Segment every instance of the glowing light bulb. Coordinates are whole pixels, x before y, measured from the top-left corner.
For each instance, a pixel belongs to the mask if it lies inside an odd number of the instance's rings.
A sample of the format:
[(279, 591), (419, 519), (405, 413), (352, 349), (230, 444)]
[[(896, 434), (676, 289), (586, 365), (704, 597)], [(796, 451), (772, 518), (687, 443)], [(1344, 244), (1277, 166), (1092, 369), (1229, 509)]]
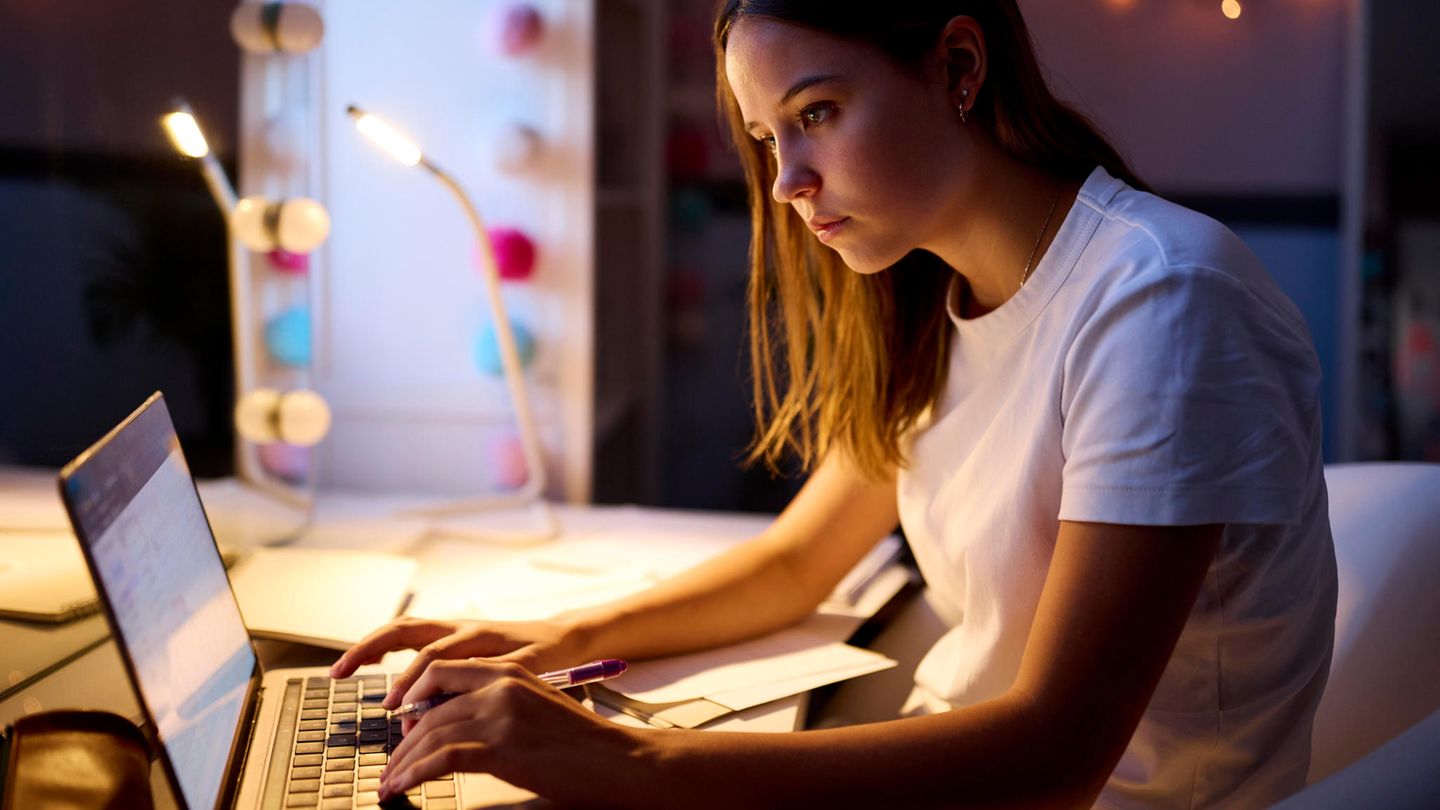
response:
[(323, 398), (313, 391), (301, 389), (282, 393), (271, 388), (258, 388), (248, 393), (237, 403), (234, 414), (237, 431), (247, 440), (261, 445), (279, 442), (298, 447), (308, 447), (319, 443), (328, 433), (332, 420), (331, 411)]
[(1241, 3), (1236, 0), (1223, 0), (1221, 4), (1222, 13), (1228, 18), (1233, 20), (1241, 17), (1242, 9)]
[(408, 166), (416, 166), (422, 158), (421, 150), (414, 143), (377, 117), (352, 105), (346, 110), (354, 120), (359, 131), (398, 160)]
[(242, 2), (232, 13), (230, 24), (232, 37), (245, 51), (253, 53), (282, 52), (289, 53), (305, 53), (315, 48), (322, 40), (324, 33), (324, 22), (316, 9), (303, 3), (291, 2)]
[(162, 123), (174, 146), (181, 154), (193, 158), (204, 158), (209, 152), (208, 144), (193, 115), (186, 111), (176, 111), (163, 116)]
[(267, 253), (278, 247), (293, 253), (308, 253), (324, 241), (330, 228), (330, 220), (324, 207), (316, 201), (306, 198), (292, 198), (277, 202), (271, 202), (262, 197), (252, 196), (240, 200), (231, 219), (237, 238), (252, 251)]

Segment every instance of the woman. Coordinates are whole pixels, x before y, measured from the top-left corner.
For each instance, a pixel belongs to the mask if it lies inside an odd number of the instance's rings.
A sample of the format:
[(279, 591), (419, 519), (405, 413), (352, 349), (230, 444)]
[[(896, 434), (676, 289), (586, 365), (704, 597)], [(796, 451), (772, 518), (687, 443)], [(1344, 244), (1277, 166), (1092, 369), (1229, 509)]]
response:
[[(420, 719), (395, 753), (382, 785), (390, 793), (451, 770), (483, 770), (566, 803), (659, 806), (961, 805), (1223, 807), (1266, 805), (1304, 784), (1311, 721), (1329, 666), (1336, 582), (1321, 467), (1317, 361), (1300, 317), (1241, 243), (1218, 223), (1149, 195), (1106, 141), (1047, 90), (1015, 0), (868, 3), (729, 0), (715, 26), (721, 98), (749, 177), (754, 228), (751, 305), (758, 427), (754, 458), (774, 462), (792, 452), (813, 469), (809, 481), (769, 531), (718, 559), (639, 596), (542, 623), (464, 624), (400, 620), (348, 651), (334, 667), (339, 676), (395, 647), (421, 650), (385, 705), (447, 691), (467, 693)], [(620, 728), (587, 714), (528, 674), (607, 655), (636, 659), (718, 645), (774, 630), (807, 615), (855, 562), (899, 521), (950, 628), (921, 662), (904, 719), (779, 736)]]

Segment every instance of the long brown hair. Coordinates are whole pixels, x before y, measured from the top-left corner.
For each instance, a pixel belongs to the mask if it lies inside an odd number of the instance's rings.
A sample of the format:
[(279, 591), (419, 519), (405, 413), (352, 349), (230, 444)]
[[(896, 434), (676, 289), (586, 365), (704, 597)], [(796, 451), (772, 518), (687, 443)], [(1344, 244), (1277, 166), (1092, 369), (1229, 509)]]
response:
[(770, 197), (776, 169), (768, 150), (748, 135), (725, 73), (725, 49), (734, 24), (744, 18), (780, 21), (875, 45), (900, 65), (917, 70), (951, 18), (973, 17), (984, 32), (988, 56), (986, 85), (969, 114), (970, 126), (981, 126), (1011, 157), (1068, 180), (1083, 180), (1097, 164), (1136, 188), (1147, 189), (1092, 123), (1053, 96), (1038, 65), (1030, 36), (1015, 0), (888, 0), (882, 4), (849, 0), (721, 0), (714, 31), (717, 72), (717, 100), (742, 162), (747, 182), (753, 232), (750, 252), (749, 337), (756, 432), (746, 460), (765, 462), (773, 471), (791, 453), (809, 470), (832, 449), (842, 450), (862, 469), (877, 476), (904, 461), (902, 442), (944, 387), (951, 334), (943, 300), (955, 270), (927, 251), (915, 250), (884, 272), (866, 276), (849, 270), (837, 255), (815, 241), (791, 206)]

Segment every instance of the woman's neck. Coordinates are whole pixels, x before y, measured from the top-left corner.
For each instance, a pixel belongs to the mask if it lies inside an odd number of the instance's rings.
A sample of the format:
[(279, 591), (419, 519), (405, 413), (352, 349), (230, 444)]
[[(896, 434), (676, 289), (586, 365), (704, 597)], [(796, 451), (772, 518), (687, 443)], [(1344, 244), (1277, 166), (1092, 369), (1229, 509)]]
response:
[(1039, 264), (1079, 192), (1079, 185), (1018, 162), (994, 148), (977, 161), (986, 167), (976, 173), (966, 192), (955, 195), (941, 220), (941, 235), (926, 247), (963, 275), (966, 285), (961, 314), (967, 318), (979, 317), (997, 308), (1018, 291), (1026, 274)]

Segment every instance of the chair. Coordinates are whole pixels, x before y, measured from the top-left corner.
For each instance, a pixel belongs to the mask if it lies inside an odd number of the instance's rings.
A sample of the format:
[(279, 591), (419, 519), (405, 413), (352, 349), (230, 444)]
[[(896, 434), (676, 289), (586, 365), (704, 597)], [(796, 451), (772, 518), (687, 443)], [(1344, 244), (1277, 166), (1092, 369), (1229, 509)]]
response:
[(1326, 475), (1339, 579), (1334, 655), (1327, 687), (1316, 714), (1312, 738), (1311, 786), (1284, 804), (1295, 807), (1343, 807), (1362, 795), (1369, 806), (1404, 807), (1440, 807), (1440, 684), (1440, 464), (1368, 463), (1327, 466)]

